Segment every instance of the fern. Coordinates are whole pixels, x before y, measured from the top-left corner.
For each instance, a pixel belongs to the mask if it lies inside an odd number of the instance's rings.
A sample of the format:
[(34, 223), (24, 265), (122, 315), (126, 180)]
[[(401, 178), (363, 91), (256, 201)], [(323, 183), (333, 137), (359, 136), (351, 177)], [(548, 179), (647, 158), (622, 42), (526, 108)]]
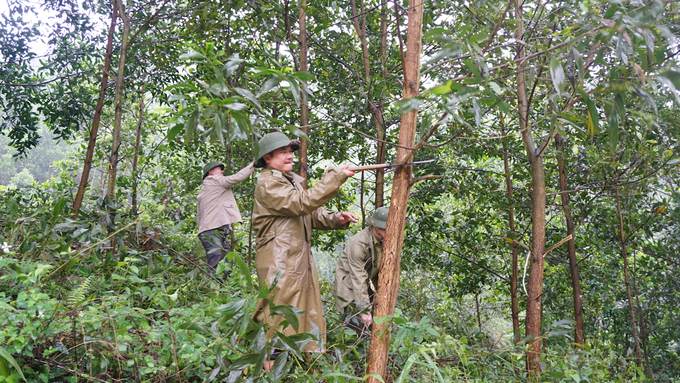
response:
[(93, 276), (88, 276), (90, 277), (85, 278), (82, 282), (77, 288), (73, 290), (68, 298), (67, 302), (69, 306), (74, 310), (78, 303), (83, 301), (91, 287)]

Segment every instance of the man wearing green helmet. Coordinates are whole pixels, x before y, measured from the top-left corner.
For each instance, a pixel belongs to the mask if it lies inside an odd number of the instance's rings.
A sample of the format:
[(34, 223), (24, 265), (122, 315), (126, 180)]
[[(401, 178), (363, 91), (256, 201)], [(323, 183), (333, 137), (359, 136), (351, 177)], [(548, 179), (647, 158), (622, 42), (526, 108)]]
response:
[(203, 168), (203, 185), (197, 197), (197, 214), (196, 219), (198, 226), (199, 238), (206, 252), (206, 258), (211, 272), (216, 268), (218, 264), (230, 250), (230, 244), (228, 238), (232, 230), (233, 223), (242, 221), (239, 209), (232, 192), (231, 187), (247, 179), (254, 171), (254, 164), (252, 163), (242, 169), (234, 175), (226, 176), (223, 173), (225, 166), (218, 162), (208, 162)]
[(359, 332), (364, 326), (357, 319), (357, 315), (367, 327), (373, 323), (371, 311), (372, 304), (378, 281), (378, 275), (382, 258), (382, 243), (384, 238), (389, 207), (381, 207), (376, 209), (371, 218), (371, 225), (360, 231), (349, 240), (337, 262), (334, 289), (336, 308), (339, 312), (348, 316), (347, 321), (348, 325)]
[[(278, 132), (265, 135), (259, 142), (259, 154), (255, 166), (263, 168), (256, 187), (252, 224), (256, 237), (256, 268), (260, 286), (266, 284), (270, 287), (280, 271), (280, 278), (268, 297), (259, 302), (254, 318), (257, 322), (270, 324), (269, 338), (277, 331), (282, 331), (287, 335), (310, 332), (317, 328), (324, 344), (326, 329), (317, 271), (311, 251), (311, 239), (312, 229), (330, 230), (335, 229), (347, 229), (350, 222), (357, 222), (358, 218), (352, 213), (327, 211), (322, 206), (337, 194), (340, 187), (354, 172), (349, 170), (346, 164), (329, 170), (312, 188), (304, 189), (300, 183), (305, 179), (292, 172), (293, 152), (299, 149), (299, 143)], [(270, 301), (275, 305), (292, 305), (305, 312), (298, 317), (299, 325), (297, 331), (290, 326), (283, 328), (279, 325), (284, 319), (281, 315), (270, 316)], [(325, 346), (312, 341), (304, 349), (309, 352), (321, 352)]]

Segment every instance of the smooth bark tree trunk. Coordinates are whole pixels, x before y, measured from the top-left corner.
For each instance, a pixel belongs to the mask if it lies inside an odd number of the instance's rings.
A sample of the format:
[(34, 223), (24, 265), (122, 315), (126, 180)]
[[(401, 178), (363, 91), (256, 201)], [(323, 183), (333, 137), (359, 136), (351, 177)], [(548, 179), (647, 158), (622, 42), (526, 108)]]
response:
[[(122, 0), (118, 0), (119, 11), (120, 17), (123, 22), (123, 31), (121, 41), (119, 64), (117, 72), (115, 99), (115, 109), (111, 153), (109, 157), (109, 173), (107, 189), (107, 198), (111, 204), (115, 204), (116, 180), (121, 131), (122, 119), (122, 102), (126, 54), (130, 24), (128, 16), (125, 11)], [(111, 224), (108, 231), (113, 232), (115, 225), (115, 209), (109, 207), (108, 212)], [(111, 254), (115, 254), (116, 244), (116, 236), (112, 235), (110, 240)]]
[[(517, 235), (515, 227), (514, 204), (512, 181), (512, 175), (509, 162), (509, 158), (507, 144), (507, 137), (502, 140), (505, 180), (509, 206), (508, 215), (510, 234), (512, 240), (511, 267), (510, 292), (511, 298), (511, 312), (513, 331), (513, 339), (516, 344), (521, 340), (519, 318), (519, 310), (517, 290), (518, 282), (518, 261), (519, 249), (517, 243)], [(501, 133), (505, 138), (505, 128), (502, 121), (501, 129)]]
[(133, 186), (132, 195), (132, 214), (137, 216), (137, 203), (138, 181), (139, 178), (137, 173), (139, 152), (140, 148), (141, 140), (141, 134), (143, 122), (144, 100), (144, 85), (142, 85), (142, 89), (141, 93), (137, 126), (136, 135), (134, 154), (132, 166), (132, 171), (133, 181), (132, 188)]
[(646, 369), (647, 378), (655, 382), (649, 359), (647, 344), (648, 337), (647, 336), (647, 330), (644, 318), (643, 310), (641, 305), (639, 292), (637, 287), (636, 278), (637, 265), (636, 258), (637, 249), (633, 248), (633, 271), (631, 275), (632, 281), (633, 292), (636, 298), (636, 305), (637, 313), (640, 323), (640, 338)]
[[(366, 34), (366, 18), (363, 12), (364, 5), (363, 1), (360, 2), (359, 7), (362, 12), (359, 14), (355, 0), (350, 0), (351, 7), (353, 16), (352, 20), (355, 31), (359, 37), (362, 50), (362, 57), (364, 84), (368, 89), (372, 86), (370, 71), (370, 59), (368, 49), (368, 44)], [(367, 100), (377, 140), (376, 144), (376, 163), (384, 163), (386, 158), (385, 134), (383, 109), (381, 100), (372, 98), (373, 91), (367, 89)], [(382, 4), (381, 26), (381, 32), (380, 53), (381, 69), (380, 73), (381, 77), (385, 77), (386, 73), (386, 69), (384, 64), (386, 49), (386, 34), (387, 24), (385, 12), (386, 8), (386, 2)], [(375, 209), (384, 205), (384, 169), (376, 169), (375, 196)]]
[(637, 329), (635, 312), (631, 290), (629, 274), (629, 265), (626, 241), (624, 231), (624, 224), (620, 200), (620, 193), (618, 184), (619, 180), (617, 176), (615, 179), (616, 187), (616, 203), (617, 215), (619, 222), (619, 236), (622, 248), (621, 248), (624, 265), (624, 280), (629, 309), (632, 337), (633, 335), (634, 351), (638, 361), (638, 365), (640, 368), (643, 364), (639, 338)]
[(118, 11), (116, 0), (112, 4), (112, 11), (111, 22), (108, 34), (106, 50), (104, 62), (102, 78), (100, 88), (100, 95), (96, 106), (92, 124), (90, 131), (88, 145), (79, 187), (74, 201), (73, 210), (74, 219), (78, 217), (80, 207), (81, 207), (86, 188), (89, 182), (89, 175), (91, 168), (94, 151), (104, 103), (110, 70), (113, 45), (113, 39)]
[(110, 162), (107, 192), (107, 197), (113, 200), (115, 199), (116, 181), (119, 149), (121, 138), (122, 112), (122, 103), (124, 82), (124, 78), (127, 44), (130, 27), (129, 19), (125, 11), (122, 0), (118, 0), (117, 3), (119, 7), (120, 17), (123, 22), (123, 31), (121, 41), (119, 64), (117, 71), (115, 102), (115, 108), (113, 132), (112, 137), (113, 141), (109, 161)]
[[(386, 237), (383, 246), (383, 259), (379, 274), (377, 291), (375, 298), (374, 317), (376, 321), (373, 326), (369, 354), (367, 374), (374, 374), (367, 379), (368, 383), (378, 383), (377, 375), (385, 379), (386, 374), (390, 339), (390, 329), (391, 323), (387, 321), (380, 323), (385, 317), (394, 313), (399, 287), (401, 251), (403, 244), (405, 223), (410, 189), (412, 185), (412, 166), (400, 166), (395, 169), (390, 208), (386, 229)], [(420, 59), (422, 47), (422, 26), (424, 2), (416, 0), (409, 0), (408, 11), (407, 50), (404, 65), (403, 99), (408, 99), (418, 95), (420, 84)], [(403, 162), (406, 157), (412, 153), (408, 148), (414, 145), (417, 122), (417, 109), (401, 116), (399, 139), (400, 146), (397, 152), (397, 163)]]
[(527, 370), (532, 379), (536, 379), (540, 374), (542, 303), (542, 292), (544, 272), (545, 239), (546, 221), (546, 195), (542, 151), (537, 149), (532, 136), (529, 118), (529, 107), (526, 85), (526, 70), (523, 13), (523, 0), (516, 0), (515, 7), (517, 50), (517, 89), (519, 124), (520, 131), (531, 169), (532, 189), (532, 233), (529, 276), (527, 291), (527, 306), (525, 320), (525, 335), (534, 337), (529, 343), (527, 354)]
[[(299, 72), (308, 72), (308, 48), (306, 22), (306, 0), (300, 0), (299, 7), (300, 50), (300, 63)], [(302, 185), (306, 190), (307, 184), (308, 161), (307, 154), (308, 142), (304, 139), (300, 141), (299, 158), (299, 165), (298, 174), (306, 180)], [(308, 135), (309, 117), (308, 96), (306, 91), (302, 88), (301, 93), (300, 116), (300, 122), (301, 130)]]
[(576, 255), (575, 238), (575, 230), (574, 223), (570, 208), (569, 195), (567, 183), (566, 170), (563, 153), (564, 149), (563, 144), (563, 139), (560, 134), (556, 134), (555, 139), (555, 144), (559, 173), (560, 192), (561, 204), (565, 217), (567, 232), (567, 236), (571, 235), (571, 239), (567, 242), (570, 273), (572, 282), (574, 319), (575, 323), (575, 336), (574, 340), (578, 347), (582, 347), (585, 341), (584, 334), (584, 324), (580, 280)]

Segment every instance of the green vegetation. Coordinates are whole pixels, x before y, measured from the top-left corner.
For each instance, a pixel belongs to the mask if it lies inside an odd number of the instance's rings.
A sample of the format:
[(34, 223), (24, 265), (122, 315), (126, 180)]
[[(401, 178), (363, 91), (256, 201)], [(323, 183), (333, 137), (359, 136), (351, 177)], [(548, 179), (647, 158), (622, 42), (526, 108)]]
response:
[[(555, 3), (490, 1), (381, 2), (377, 1), (144, 1), (82, 2), (9, 0), (0, 20), (0, 276), (0, 382), (260, 382), (572, 382), (680, 382), (680, 210), (678, 4), (672, 2), (564, 1)], [(259, 290), (252, 259), (256, 249), (249, 222), (256, 176), (232, 188), (245, 222), (235, 226), (233, 251), (215, 274), (231, 268), (231, 278), (221, 279), (206, 272), (205, 255), (196, 235), (195, 210), (202, 165), (215, 159), (226, 163), (228, 174), (252, 161), (259, 137), (275, 129), (308, 141), (297, 167), (312, 187), (329, 165), (397, 162), (398, 147), (412, 152), (405, 162), (436, 159), (413, 168), (408, 188), (391, 186), (404, 167), (355, 174), (326, 208), (351, 211), (363, 218), (348, 231), (314, 232), (313, 243), (329, 330), (325, 354), (300, 353), (315, 333), (265, 338), (267, 328), (250, 320), (258, 298), (268, 295), (268, 286)], [(370, 335), (346, 330), (333, 307), (332, 286), (336, 261), (347, 239), (366, 224), (366, 215), (404, 191), (409, 199), (403, 211), (405, 222), (399, 293), (394, 313), (376, 318), (376, 324), (390, 328), (387, 371), (380, 376), (367, 376)], [(295, 307), (273, 307), (293, 327), (297, 320)], [(261, 368), (273, 348), (283, 350), (269, 373)], [(420, 44), (420, 62), (407, 61), (407, 43)], [(417, 72), (421, 87), (408, 88), (407, 71)], [(416, 135), (413, 146), (396, 144), (407, 132)], [(422, 10), (422, 40), (418, 37), (417, 9)], [(395, 239), (402, 228), (388, 224), (388, 235)], [(415, 128), (401, 119), (415, 114)], [(403, 100), (405, 86), (416, 95)]]

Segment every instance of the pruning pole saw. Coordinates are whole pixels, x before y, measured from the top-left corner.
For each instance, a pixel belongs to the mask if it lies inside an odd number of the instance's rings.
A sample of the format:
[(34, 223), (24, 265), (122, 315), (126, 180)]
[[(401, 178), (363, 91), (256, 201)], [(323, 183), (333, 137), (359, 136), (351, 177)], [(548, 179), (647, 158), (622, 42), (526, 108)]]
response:
[(370, 170), (390, 168), (391, 167), (404, 166), (420, 164), (429, 163), (436, 161), (434, 158), (430, 160), (420, 161), (404, 163), (400, 163), (394, 164), (388, 163), (369, 165), (349, 167), (348, 170), (354, 171), (356, 172)]

